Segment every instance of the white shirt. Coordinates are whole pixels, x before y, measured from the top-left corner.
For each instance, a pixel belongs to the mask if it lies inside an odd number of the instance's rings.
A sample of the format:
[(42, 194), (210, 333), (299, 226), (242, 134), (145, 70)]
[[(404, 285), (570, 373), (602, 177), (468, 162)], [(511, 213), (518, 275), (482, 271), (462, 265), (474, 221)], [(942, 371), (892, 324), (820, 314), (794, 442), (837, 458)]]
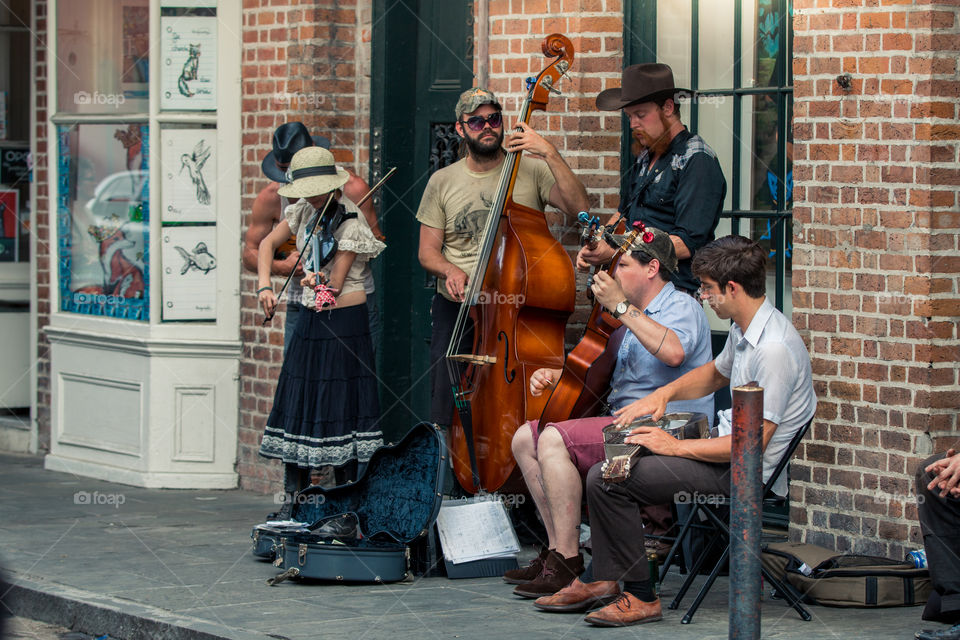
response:
[[(724, 348), (714, 361), (717, 370), (730, 380), (731, 389), (755, 381), (763, 388), (763, 418), (778, 426), (763, 454), (763, 482), (767, 481), (795, 433), (814, 416), (817, 399), (813, 388), (810, 359), (805, 345), (791, 322), (766, 299), (753, 316), (745, 334), (736, 323), (732, 323)], [(732, 422), (732, 409), (719, 412), (719, 435), (729, 435)], [(774, 494), (786, 496), (788, 487), (786, 475), (782, 474), (773, 487)]]

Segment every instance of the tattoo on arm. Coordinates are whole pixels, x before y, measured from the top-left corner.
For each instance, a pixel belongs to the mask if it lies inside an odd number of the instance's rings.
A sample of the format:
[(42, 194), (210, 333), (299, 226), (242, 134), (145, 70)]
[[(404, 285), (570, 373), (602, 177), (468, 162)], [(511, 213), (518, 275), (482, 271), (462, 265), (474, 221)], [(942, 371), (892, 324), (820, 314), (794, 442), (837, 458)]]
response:
[(630, 316), (636, 318), (641, 316), (641, 312), (635, 309), (631, 309), (630, 313), (629, 314)]

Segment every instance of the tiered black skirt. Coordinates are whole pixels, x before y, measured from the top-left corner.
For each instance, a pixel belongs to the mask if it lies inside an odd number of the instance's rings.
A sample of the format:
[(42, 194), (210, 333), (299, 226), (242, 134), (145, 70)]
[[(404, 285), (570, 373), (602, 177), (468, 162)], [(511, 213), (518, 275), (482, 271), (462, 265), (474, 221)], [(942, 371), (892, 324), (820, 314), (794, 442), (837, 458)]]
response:
[(374, 356), (369, 331), (367, 306), (363, 304), (344, 308), (319, 311), (302, 309), (280, 373), (273, 405), (261, 444), (260, 455), (304, 468), (316, 468), (327, 465), (340, 466), (352, 460), (365, 464), (373, 452), (383, 445)]

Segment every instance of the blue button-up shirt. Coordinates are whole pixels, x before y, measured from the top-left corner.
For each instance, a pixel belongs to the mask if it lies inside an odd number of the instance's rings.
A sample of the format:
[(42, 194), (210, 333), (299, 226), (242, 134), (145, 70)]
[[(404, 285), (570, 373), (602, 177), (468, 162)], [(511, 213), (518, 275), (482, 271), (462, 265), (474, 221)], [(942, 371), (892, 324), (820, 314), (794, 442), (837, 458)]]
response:
[[(710, 361), (712, 357), (709, 324), (701, 304), (697, 303), (691, 296), (676, 289), (672, 283), (667, 283), (647, 306), (644, 312), (647, 316), (674, 332), (677, 336), (685, 354), (683, 362), (677, 367), (668, 366), (659, 360), (646, 349), (635, 335), (624, 327), (625, 334), (618, 352), (617, 363), (611, 381), (611, 392), (607, 400), (613, 411), (646, 396), (689, 371)], [(714, 415), (713, 393), (700, 399), (670, 402), (667, 406), (667, 412), (689, 411), (706, 414), (712, 427)]]
[[(764, 452), (763, 465), (763, 482), (767, 481), (796, 432), (813, 417), (816, 407), (816, 396), (813, 388), (810, 358), (802, 339), (789, 320), (766, 299), (751, 320), (745, 333), (736, 323), (732, 323), (724, 348), (714, 361), (718, 372), (730, 379), (731, 389), (755, 381), (763, 388), (763, 418), (778, 426)], [(719, 412), (719, 433), (724, 436), (730, 433), (732, 421), (732, 409)], [(787, 492), (787, 477), (782, 473), (773, 489), (776, 494), (784, 497)]]

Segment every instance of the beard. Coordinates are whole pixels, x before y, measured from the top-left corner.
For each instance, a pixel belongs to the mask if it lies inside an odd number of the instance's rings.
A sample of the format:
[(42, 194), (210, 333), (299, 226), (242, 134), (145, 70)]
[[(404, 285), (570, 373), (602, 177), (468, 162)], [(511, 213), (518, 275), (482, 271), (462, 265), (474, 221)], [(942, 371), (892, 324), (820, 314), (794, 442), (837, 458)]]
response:
[(659, 156), (663, 154), (669, 147), (671, 141), (670, 130), (673, 125), (660, 110), (659, 118), (662, 128), (662, 132), (656, 138), (646, 132), (641, 130), (637, 130), (633, 131), (634, 137), (650, 151), (652, 155)]
[(493, 139), (487, 138), (482, 138), (483, 132), (475, 138), (469, 136), (465, 137), (464, 141), (470, 154), (476, 158), (482, 160), (490, 160), (496, 158), (500, 153), (504, 137), (502, 129), (499, 133), (493, 133)]

